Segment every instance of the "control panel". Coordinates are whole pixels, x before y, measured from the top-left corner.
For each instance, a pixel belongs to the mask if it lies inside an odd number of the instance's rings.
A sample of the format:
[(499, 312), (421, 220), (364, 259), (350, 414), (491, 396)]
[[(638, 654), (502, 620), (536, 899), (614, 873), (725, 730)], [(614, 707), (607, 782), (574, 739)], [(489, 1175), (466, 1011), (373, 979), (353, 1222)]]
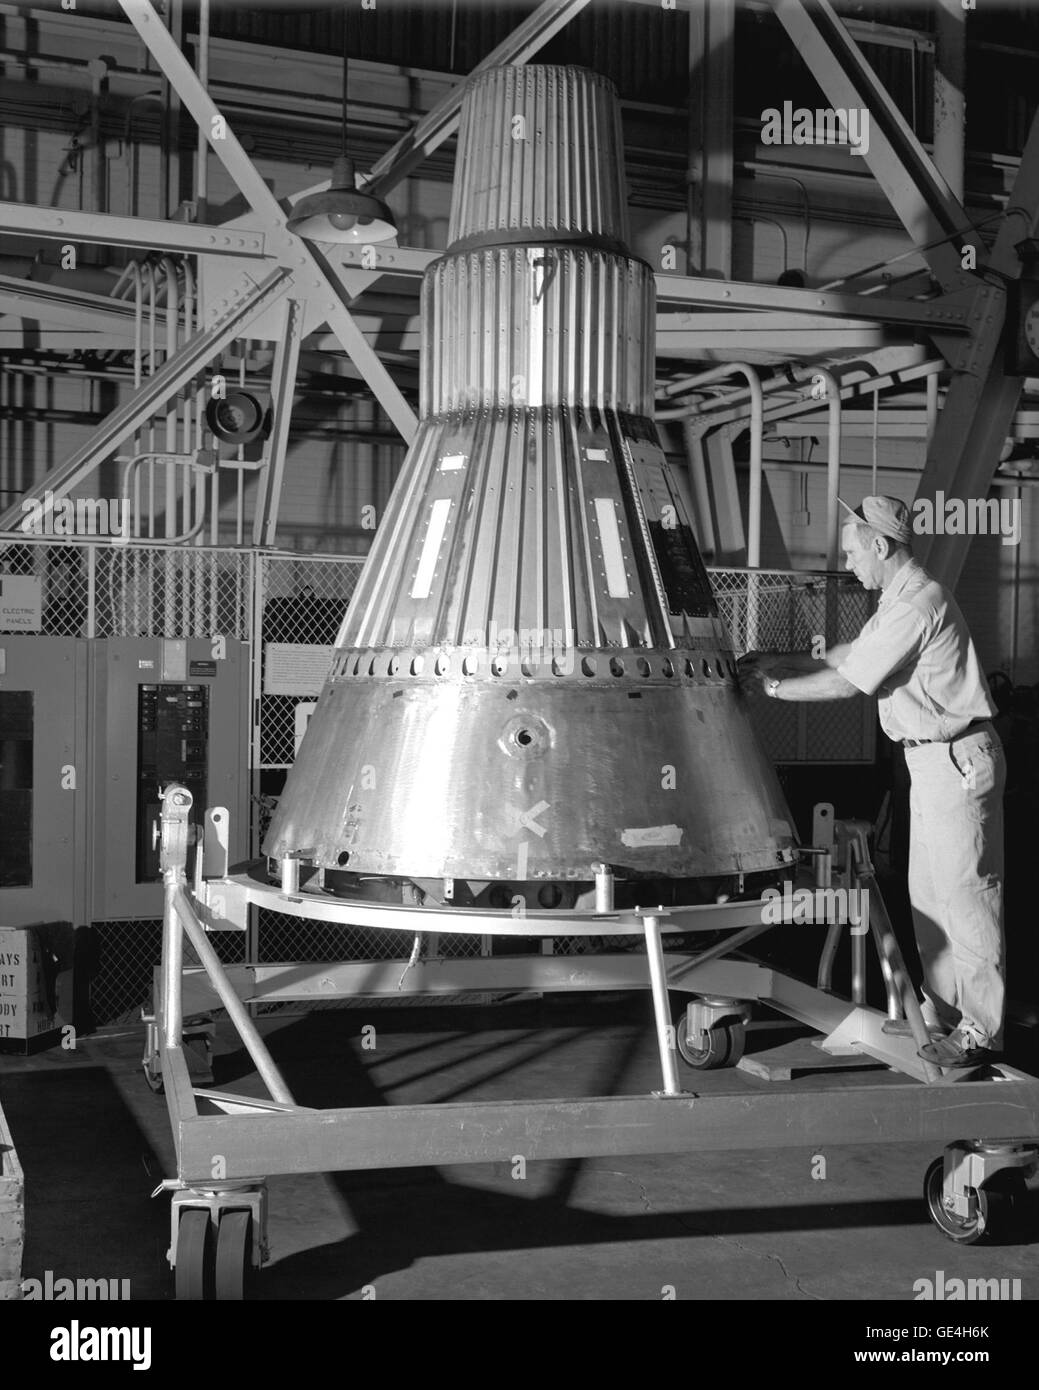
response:
[(177, 782), (186, 786), (193, 796), (192, 823), (200, 828), (207, 803), (207, 776), (209, 737), (209, 688), (201, 684), (148, 683), (138, 686), (138, 711), (137, 842), (136, 879), (138, 883), (160, 881), (159, 855), (154, 833), (161, 811), (161, 790), (170, 783)]

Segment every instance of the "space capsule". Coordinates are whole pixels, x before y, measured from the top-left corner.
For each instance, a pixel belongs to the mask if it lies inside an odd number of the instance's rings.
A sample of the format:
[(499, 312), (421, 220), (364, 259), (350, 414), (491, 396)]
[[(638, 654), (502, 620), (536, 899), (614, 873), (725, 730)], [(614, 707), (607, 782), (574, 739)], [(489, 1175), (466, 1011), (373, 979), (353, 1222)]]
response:
[(447, 251), (428, 267), (423, 282), (419, 426), (341, 627), (331, 670), (264, 842), (264, 854), (314, 865), (332, 892), (420, 890), (434, 900), (507, 907), (518, 898), (546, 908), (584, 903), (599, 865), (616, 874), (619, 901), (693, 902), (788, 871), (794, 855), (792, 824), (775, 773), (757, 741), (737, 678), (734, 653), (654, 424), (654, 273), (629, 251), (619, 106), (609, 81), (574, 67), (506, 65), (476, 74), (463, 100)]

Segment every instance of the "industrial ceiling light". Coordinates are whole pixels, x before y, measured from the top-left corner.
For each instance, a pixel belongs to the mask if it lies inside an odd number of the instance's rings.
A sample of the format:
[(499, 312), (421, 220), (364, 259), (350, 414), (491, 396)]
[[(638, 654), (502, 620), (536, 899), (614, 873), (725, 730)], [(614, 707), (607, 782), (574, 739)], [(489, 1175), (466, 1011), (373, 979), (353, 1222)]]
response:
[(348, 68), (345, 20), (344, 16), (343, 85), (342, 110), (342, 153), (334, 162), (329, 189), (305, 196), (293, 208), (287, 223), (288, 229), (304, 239), (318, 242), (344, 244), (368, 244), (386, 241), (396, 237), (397, 229), (391, 212), (383, 201), (357, 188), (354, 165), (347, 152), (347, 90)]

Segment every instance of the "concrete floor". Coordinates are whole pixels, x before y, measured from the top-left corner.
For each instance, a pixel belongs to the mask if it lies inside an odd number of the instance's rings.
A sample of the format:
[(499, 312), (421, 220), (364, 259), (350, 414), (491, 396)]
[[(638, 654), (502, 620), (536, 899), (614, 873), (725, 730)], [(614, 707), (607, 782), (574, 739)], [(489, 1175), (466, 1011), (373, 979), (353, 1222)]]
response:
[[(922, 1174), (941, 1146), (912, 1144), (771, 1151), (765, 1134), (757, 1151), (533, 1163), (519, 1182), (507, 1164), (273, 1178), (269, 1187), (271, 1260), (255, 1296), (272, 1300), (357, 1298), (372, 1285), (378, 1299), (660, 1300), (669, 1285), (678, 1299), (911, 1301), (919, 1278), (1020, 1278), (1022, 1300), (1039, 1297), (1035, 1238), (994, 1246), (958, 1247), (933, 1228), (921, 1199)], [(368, 1008), (269, 1018), (261, 1026), (299, 1103), (318, 1106), (469, 1099), (541, 1098), (647, 1092), (659, 1085), (647, 996), (568, 997), (489, 1006)], [(173, 1163), (165, 1101), (147, 1088), (140, 1071), (141, 1031), (122, 1028), (81, 1039), (77, 1051), (0, 1059), (0, 1096), (26, 1175), (27, 1235), (22, 1277), (129, 1278), (134, 1299), (169, 1299), (168, 1199), (148, 1196)], [(873, 1070), (770, 1084), (738, 1071), (689, 1073), (701, 1093), (872, 1084), (890, 1074)], [(264, 1093), (227, 1023), (218, 1025), (215, 1082), (240, 1093)], [(1032, 1033), (1011, 1035), (1014, 1064), (1039, 1072)], [(751, 1025), (747, 1053), (773, 1047), (793, 1035)], [(377, 1050), (361, 1050), (361, 1026), (377, 1026)], [(814, 1155), (825, 1157), (826, 1178), (813, 1178)]]

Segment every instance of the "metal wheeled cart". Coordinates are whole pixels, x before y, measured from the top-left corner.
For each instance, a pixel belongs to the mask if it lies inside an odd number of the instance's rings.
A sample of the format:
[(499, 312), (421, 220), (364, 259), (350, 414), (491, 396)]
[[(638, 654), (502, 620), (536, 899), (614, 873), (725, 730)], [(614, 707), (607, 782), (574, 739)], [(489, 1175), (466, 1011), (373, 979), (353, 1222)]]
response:
[[(928, 1036), (869, 862), (865, 824), (833, 821), (832, 807), (818, 807), (804, 890), (820, 899), (836, 885), (868, 892), (868, 919), (853, 929), (851, 998), (836, 994), (831, 978), (838, 940), (847, 923), (829, 925), (814, 986), (734, 952), (775, 925), (759, 899), (693, 907), (613, 910), (608, 869), (597, 880), (596, 910), (506, 912), (346, 901), (299, 882), (299, 861), (283, 861), (280, 883), (270, 883), (264, 862), (229, 872), (227, 810), (209, 809), (188, 888), (189, 791), (173, 785), (163, 793), (161, 860), (165, 889), (163, 945), (143, 1065), (152, 1085), (165, 1093), (176, 1151), (176, 1175), (155, 1190), (173, 1192), (170, 1251), (178, 1298), (242, 1299), (252, 1275), (268, 1260), (266, 1180), (272, 1175), (485, 1162), (783, 1147), (933, 1141), (946, 1147), (925, 1173), (925, 1198), (933, 1222), (958, 1243), (997, 1239), (1025, 1209), (1027, 1177), (1039, 1166), (1039, 1080), (999, 1063), (967, 1073), (942, 1071), (915, 1055)], [(539, 955), (423, 960), (413, 951), (407, 994), (450, 995), (479, 990), (651, 991), (661, 1074), (661, 1089), (645, 1095), (538, 1101), (484, 1102), (320, 1109), (297, 1106), (248, 1009), (255, 1002), (399, 995), (401, 961), (224, 966), (207, 938), (207, 930), (246, 927), (253, 906), (312, 921), (397, 930), (409, 937), (438, 933), (525, 937), (641, 938), (646, 950), (573, 956)], [(755, 1000), (823, 1033), (822, 1049), (869, 1055), (903, 1075), (899, 1083), (779, 1094), (697, 1094), (683, 1087), (677, 1059), (696, 1069), (732, 1065), (742, 1052), (745, 1025)], [(185, 1019), (224, 1007), (269, 1093), (269, 1101), (193, 1085), (187, 1068)], [(874, 943), (886, 986), (886, 1014), (865, 1004), (866, 940)], [(727, 932), (702, 951), (664, 949), (663, 933), (693, 934)], [(906, 1017), (912, 1037), (889, 1036), (881, 1030), (886, 1019)], [(199, 957), (197, 968), (182, 964), (185, 937)]]

